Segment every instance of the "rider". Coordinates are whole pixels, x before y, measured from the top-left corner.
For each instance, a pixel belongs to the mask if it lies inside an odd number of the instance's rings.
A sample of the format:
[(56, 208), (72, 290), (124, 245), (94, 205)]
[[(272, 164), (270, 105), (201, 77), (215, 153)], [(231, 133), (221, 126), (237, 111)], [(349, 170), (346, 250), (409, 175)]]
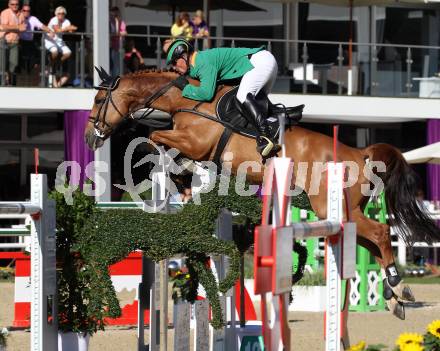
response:
[[(168, 46), (166, 63), (171, 65), (181, 76), (176, 81), (176, 86), (182, 90), (182, 95), (187, 98), (200, 101), (211, 101), (215, 95), (217, 82), (242, 78), (236, 96), (238, 103), (247, 119), (257, 128), (257, 149), (261, 154), (265, 158), (275, 154), (280, 150), (280, 146), (270, 138), (268, 125), (259, 106), (256, 101), (255, 96), (262, 90), (268, 95), (275, 81), (277, 73), (277, 63), (273, 55), (263, 47), (255, 48), (215, 48), (196, 52), (189, 42), (183, 39), (177, 39)], [(192, 78), (200, 79), (200, 86), (191, 85), (185, 77), (187, 74)]]

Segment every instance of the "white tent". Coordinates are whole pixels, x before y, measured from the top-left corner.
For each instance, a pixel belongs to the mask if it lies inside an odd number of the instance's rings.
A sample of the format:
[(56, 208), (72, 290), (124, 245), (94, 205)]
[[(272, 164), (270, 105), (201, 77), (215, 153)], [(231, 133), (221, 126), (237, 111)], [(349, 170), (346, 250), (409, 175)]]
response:
[(438, 143), (431, 144), (424, 147), (420, 148), (407, 152), (403, 154), (404, 158), (406, 159), (408, 163), (425, 163), (440, 164), (440, 142), (436, 142)]

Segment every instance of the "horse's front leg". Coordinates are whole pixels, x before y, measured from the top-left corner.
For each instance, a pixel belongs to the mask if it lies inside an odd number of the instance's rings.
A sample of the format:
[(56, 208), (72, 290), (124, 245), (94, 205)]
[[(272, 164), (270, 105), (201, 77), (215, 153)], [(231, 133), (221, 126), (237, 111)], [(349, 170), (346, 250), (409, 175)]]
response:
[(415, 301), (414, 297), (409, 286), (403, 284), (403, 282), (395, 266), (394, 257), (392, 250), (390, 232), (389, 226), (367, 218), (358, 207), (352, 211), (352, 219), (356, 222), (359, 239), (359, 243), (370, 251), (375, 257), (381, 268), (382, 277), (384, 285), (383, 295), (391, 312), (401, 319), (405, 319), (404, 305), (398, 299), (405, 301)]
[(186, 129), (180, 130), (170, 130), (156, 131), (150, 134), (150, 138), (153, 142), (165, 145), (171, 148), (175, 148), (179, 150), (182, 154), (191, 159), (196, 161), (201, 160), (205, 157), (206, 153), (206, 149), (200, 141), (200, 137), (193, 135), (194, 133)]

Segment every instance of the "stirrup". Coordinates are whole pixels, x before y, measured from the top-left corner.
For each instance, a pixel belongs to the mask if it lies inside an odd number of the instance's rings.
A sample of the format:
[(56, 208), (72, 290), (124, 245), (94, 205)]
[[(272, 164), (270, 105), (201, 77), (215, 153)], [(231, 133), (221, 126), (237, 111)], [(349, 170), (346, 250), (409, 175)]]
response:
[[(261, 136), (259, 137), (260, 141), (257, 141), (257, 149), (260, 154), (261, 154), (263, 158), (267, 158), (271, 155), (275, 155), (281, 150), (281, 146), (279, 144), (275, 144), (272, 140), (265, 136)], [(266, 145), (258, 145), (261, 140), (262, 139), (266, 140)]]

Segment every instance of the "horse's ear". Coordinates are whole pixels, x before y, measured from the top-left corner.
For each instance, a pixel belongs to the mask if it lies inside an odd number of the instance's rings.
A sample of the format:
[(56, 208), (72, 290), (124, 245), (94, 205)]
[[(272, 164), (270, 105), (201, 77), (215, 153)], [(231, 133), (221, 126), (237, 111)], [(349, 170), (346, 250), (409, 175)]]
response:
[(102, 67), (97, 68), (99, 67), (95, 66), (95, 69), (97, 72), (101, 81), (106, 81), (112, 78), (111, 77)]
[(102, 80), (100, 81), (104, 80), (103, 78), (103, 74), (101, 70), (102, 68), (101, 66), (101, 69), (96, 66), (94, 67), (98, 74), (100, 79)]
[(100, 66), (102, 74), (104, 78), (102, 79), (105, 80), (110, 80), (113, 78), (101, 67)]

